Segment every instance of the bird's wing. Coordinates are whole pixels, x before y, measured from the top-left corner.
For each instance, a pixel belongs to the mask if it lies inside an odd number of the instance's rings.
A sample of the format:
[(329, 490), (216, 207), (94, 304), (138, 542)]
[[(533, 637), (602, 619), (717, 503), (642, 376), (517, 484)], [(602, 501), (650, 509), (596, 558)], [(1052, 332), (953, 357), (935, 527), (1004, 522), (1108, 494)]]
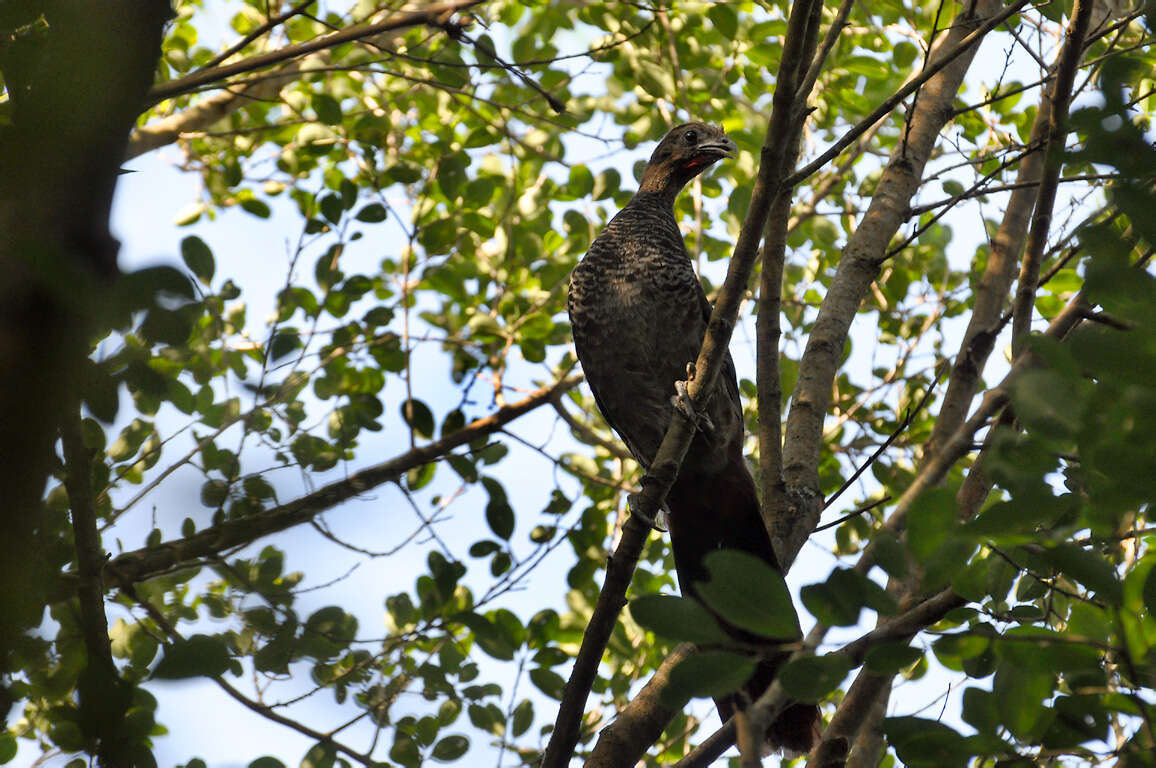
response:
[(611, 428), (622, 440), (634, 458), (644, 470), (648, 470), (650, 462), (635, 445), (632, 444), (627, 432), (625, 431), (613, 421), (609, 415), (611, 412), (600, 398), (598, 394), (595, 390), (591, 389), (593, 394), (599, 411), (603, 416), (604, 419)]

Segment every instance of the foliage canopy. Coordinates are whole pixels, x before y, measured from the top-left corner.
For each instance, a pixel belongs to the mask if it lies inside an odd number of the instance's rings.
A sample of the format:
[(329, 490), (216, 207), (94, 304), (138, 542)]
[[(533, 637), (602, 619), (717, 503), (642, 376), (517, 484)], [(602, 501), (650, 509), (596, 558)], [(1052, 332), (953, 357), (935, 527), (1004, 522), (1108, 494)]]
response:
[[(788, 143), (799, 155), (786, 157), (786, 184), (756, 228), (768, 236), (733, 347), (772, 529), (793, 561), (808, 644), (780, 677), (781, 697), (820, 701), (830, 724), (814, 764), (880, 765), (1156, 765), (1156, 555), (1146, 517), (1156, 490), (1156, 231), (1152, 17), (1124, 3), (794, 3), (682, 3), (667, 5), (456, 0), (408, 9), (398, 3), (189, 0), (168, 23), (148, 105), (129, 138), (129, 158), (173, 144), (203, 191), (176, 219), (170, 265), (126, 273), (106, 293), (57, 445), (40, 519), (48, 617), (4, 648), (8, 713), (0, 757), (91, 753), (107, 765), (156, 765), (153, 749), (181, 728), (157, 701), (182, 694), (170, 681), (205, 677), (253, 712), (310, 739), (301, 765), (539, 764), (602, 586), (641, 472), (600, 418), (575, 366), (564, 309), (567, 276), (603, 223), (630, 198), (647, 149), (673, 125), (690, 118), (723, 125), (740, 149), (737, 159), (697, 182), (676, 203), (691, 252), (713, 299), (753, 202), (783, 63), (807, 107)], [(706, 738), (704, 697), (734, 689), (747, 677), (759, 648), (733, 646), (700, 603), (676, 597), (668, 543), (657, 533), (646, 540), (593, 682), (574, 757), (593, 765), (674, 764)], [(722, 555), (708, 608), (768, 638), (784, 637), (782, 580)], [(616, 762), (600, 751), (599, 733), (614, 716), (650, 750)], [(3, 29), (18, 55), (61, 33), (47, 16)], [(893, 682), (947, 680), (961, 704), (942, 722), (927, 715), (928, 687)], [(239, 210), (263, 242), (229, 242), (214, 232)], [(251, 744), (235, 756), (255, 768), (282, 765), (276, 745)], [(632, 716), (646, 706), (663, 714), (651, 738)], [(832, 528), (806, 540), (827, 501)], [(859, 639), (826, 641), (830, 627), (854, 627)], [(955, 49), (969, 31), (983, 39), (978, 54)], [(807, 7), (818, 24), (795, 53)], [(21, 119), (10, 99), (0, 104), (6, 126)]]

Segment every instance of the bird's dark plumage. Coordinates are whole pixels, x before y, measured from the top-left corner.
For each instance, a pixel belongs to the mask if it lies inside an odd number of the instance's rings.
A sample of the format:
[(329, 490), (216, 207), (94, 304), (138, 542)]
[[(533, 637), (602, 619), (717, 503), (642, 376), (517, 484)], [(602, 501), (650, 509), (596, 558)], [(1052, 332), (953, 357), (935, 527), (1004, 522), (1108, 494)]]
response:
[[(696, 361), (712, 310), (693, 268), (672, 210), (676, 196), (687, 182), (715, 162), (734, 153), (736, 145), (717, 127), (691, 122), (672, 129), (653, 152), (637, 193), (609, 223), (572, 273), (568, 305), (578, 357), (601, 412), (644, 468), (652, 462), (672, 417), (675, 382), (686, 378), (687, 364)], [(710, 425), (697, 433), (667, 499), (668, 522), (680, 586), (684, 594), (695, 594), (694, 583), (706, 579), (703, 557), (715, 549), (731, 548), (753, 553), (779, 571), (779, 565), (761, 517), (756, 486), (743, 458), (744, 424), (734, 364), (728, 353), (717, 386), (702, 408)], [(809, 750), (818, 726), (818, 710), (812, 705), (794, 705), (781, 714), (766, 735), (772, 746), (801, 751)], [(772, 680), (781, 658), (761, 663), (746, 688), (756, 698)], [(715, 700), (724, 721), (734, 711), (733, 699)], [(737, 637), (751, 639), (735, 627), (726, 628)]]

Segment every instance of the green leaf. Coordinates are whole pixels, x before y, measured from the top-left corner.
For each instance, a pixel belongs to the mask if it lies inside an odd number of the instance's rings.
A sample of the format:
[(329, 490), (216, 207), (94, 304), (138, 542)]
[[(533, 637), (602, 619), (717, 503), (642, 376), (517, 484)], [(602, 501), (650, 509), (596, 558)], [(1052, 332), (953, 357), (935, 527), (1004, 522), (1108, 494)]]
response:
[(903, 546), (890, 531), (884, 530), (876, 534), (873, 544), (876, 562), (888, 575), (898, 579), (906, 576), (908, 571), (908, 559), (907, 554)]
[(963, 693), (962, 719), (980, 732), (989, 733), (995, 733), (998, 729), (1000, 724), (997, 698), (990, 692), (979, 688), (969, 687)]
[(851, 660), (842, 654), (829, 654), (821, 657), (804, 657), (791, 662), (781, 669), (778, 678), (786, 691), (794, 699), (807, 702), (817, 702), (839, 686), (853, 666)]
[(239, 203), (241, 208), (252, 215), (264, 219), (268, 219), (271, 215), (271, 208), (263, 201), (253, 197), (242, 198)]
[(210, 284), (215, 272), (215, 261), (211, 250), (205, 242), (199, 237), (193, 235), (184, 237), (180, 244), (181, 255), (184, 262), (193, 274), (205, 285)]
[(1142, 592), (1144, 605), (1146, 608), (1150, 617), (1156, 618), (1156, 568), (1152, 568), (1145, 579)]
[(197, 634), (183, 640), (179, 640), (166, 647), (162, 658), (151, 675), (155, 679), (180, 679), (199, 676), (214, 677), (220, 676), (229, 669), (232, 659), (223, 637)]
[(483, 477), (482, 482), (491, 498), (485, 509), (487, 523), (496, 536), (507, 541), (511, 536), (515, 528), (515, 519), (514, 512), (508, 501), (504, 488), (498, 481), (490, 477)]
[(9, 733), (0, 733), (0, 764), (7, 763), (14, 759), (18, 750), (18, 746), (14, 737)]
[(1080, 427), (1080, 413), (1084, 398), (1076, 382), (1052, 370), (1033, 369), (1023, 372), (1011, 381), (1010, 394), (1017, 418), (1024, 424), (1028, 431), (1049, 439), (1064, 441), (1071, 439)]
[(593, 176), (587, 166), (578, 164), (571, 167), (568, 183), (568, 193), (577, 199), (582, 199), (588, 196), (593, 188)]
[(1058, 750), (1075, 749), (1086, 741), (1106, 741), (1111, 727), (1111, 717), (1100, 696), (1092, 694), (1064, 696), (1057, 697), (1052, 704), (1057, 716), (1042, 739), (1044, 747)]
[(422, 178), (422, 171), (420, 167), (407, 163), (400, 163), (389, 168), (386, 172), (388, 176), (397, 182), (405, 184), (413, 183)]
[(336, 761), (336, 749), (332, 743), (321, 742), (316, 744), (308, 750), (301, 763), (299, 768), (333, 768)]
[(128, 658), (134, 666), (144, 667), (151, 663), (156, 654), (159, 647), (157, 640), (138, 623), (128, 624), (122, 619), (118, 618), (109, 630), (112, 654), (119, 658)]
[(992, 689), (996, 697), (1001, 721), (1016, 738), (1028, 740), (1038, 737), (1046, 728), (1053, 714), (1043, 703), (1053, 694), (1055, 686), (1055, 674), (1047, 670), (1031, 669), (1015, 663), (1002, 663), (996, 671)]
[(513, 659), (516, 650), (511, 638), (505, 633), (500, 630), (497, 624), (488, 618), (477, 613), (470, 612), (456, 615), (454, 619), (466, 626), (472, 631), (479, 646), (486, 654), (496, 659), (507, 661)]
[(937, 658), (945, 667), (957, 671), (966, 669), (968, 661), (989, 653), (992, 639), (997, 634), (989, 624), (978, 624), (967, 631), (940, 636), (932, 645)]
[(357, 220), (368, 223), (377, 223), (385, 220), (387, 213), (383, 205), (376, 203), (370, 203), (360, 209), (355, 216)]
[(329, 125), (339, 125), (342, 121), (342, 112), (341, 107), (338, 101), (330, 95), (322, 93), (312, 95), (311, 104), (320, 121)]
[(533, 723), (534, 713), (533, 703), (528, 699), (524, 699), (514, 708), (511, 723), (511, 729), (513, 736), (518, 737), (525, 733)]
[(85, 743), (85, 737), (78, 724), (71, 720), (63, 720), (51, 724), (48, 734), (50, 739), (62, 750), (66, 752), (78, 752), (84, 749)]
[(592, 190), (592, 196), (594, 200), (602, 200), (612, 196), (621, 189), (621, 176), (616, 169), (611, 168), (602, 172), (595, 178)]
[(956, 180), (947, 180), (942, 183), (943, 190), (949, 195), (954, 197), (955, 196), (962, 195), (965, 191), (963, 184)]
[(913, 717), (898, 717), (884, 719), (884, 731), (890, 744), (894, 747), (898, 756), (905, 764), (914, 768), (963, 768), (971, 757), (964, 737), (948, 726), (935, 720)]
[(881, 586), (855, 571), (845, 568), (836, 568), (828, 578), (827, 583), (805, 586), (801, 591), (801, 599), (806, 608), (823, 623), (834, 626), (850, 626), (858, 623), (861, 608), (870, 607), (884, 614), (894, 613), (897, 609), (896, 601)]
[(922, 649), (911, 647), (901, 642), (882, 644), (871, 649), (867, 654), (865, 660), (865, 667), (873, 674), (891, 676), (896, 674), (901, 670), (911, 666), (924, 656)]
[(908, 545), (912, 553), (921, 561), (926, 562), (938, 549), (956, 527), (957, 515), (954, 495), (945, 488), (931, 488), (921, 493), (912, 505), (908, 515)]
[(225, 502), (228, 496), (228, 485), (226, 481), (219, 479), (212, 479), (205, 482), (202, 486), (200, 494), (201, 503), (206, 507), (211, 508), (218, 508)]
[(319, 199), (319, 207), (323, 216), (330, 222), (334, 224), (338, 224), (344, 216), (345, 210), (343, 202), (339, 196), (334, 194), (327, 194)]
[(269, 756), (263, 756), (252, 761), (247, 768), (285, 768), (285, 765), (279, 759)]
[(852, 626), (857, 623), (862, 605), (854, 596), (846, 594), (825, 583), (805, 586), (800, 589), (801, 601), (808, 611), (822, 623), (832, 626)]
[(780, 639), (793, 639), (799, 637), (800, 631), (790, 594), (781, 574), (753, 555), (737, 550), (713, 551), (705, 557), (705, 565), (710, 575), (709, 581), (697, 583), (695, 589), (707, 607), (728, 623), (767, 638)]
[(411, 398), (404, 401), (401, 406), (401, 412), (406, 424), (421, 436), (428, 439), (434, 435), (435, 423), (432, 412), (426, 404), (420, 400)]
[(440, 739), (435, 745), (432, 751), (431, 755), (434, 760), (441, 762), (452, 762), (462, 757), (469, 750), (469, 740), (466, 736), (454, 734)]
[(738, 20), (735, 11), (725, 4), (713, 4), (708, 8), (707, 15), (712, 24), (722, 35), (727, 40), (734, 40), (738, 29)]
[(140, 419), (136, 419), (124, 428), (118, 437), (107, 450), (109, 458), (115, 462), (121, 462), (135, 455), (148, 436), (154, 433), (154, 425)]
[(652, 594), (639, 597), (630, 603), (630, 612), (635, 621), (659, 635), (673, 640), (700, 643), (726, 643), (728, 637), (711, 614), (696, 600), (691, 598)]
[(270, 341), (269, 354), (269, 359), (273, 361), (279, 360), (295, 350), (299, 349), (303, 346), (299, 333), (283, 331), (275, 334)]
[(530, 680), (543, 694), (555, 700), (561, 700), (565, 682), (561, 675), (548, 668), (539, 667), (531, 670), (529, 673)]
[(451, 200), (456, 199), (467, 179), (466, 170), (470, 162), (469, 157), (462, 151), (443, 157), (437, 167), (437, 181), (447, 198)]
[(1122, 586), (1116, 575), (1114, 567), (1105, 557), (1073, 544), (1061, 544), (1047, 548), (1043, 557), (1057, 569), (1094, 592), (1098, 598), (1118, 606), (1122, 600)]
[(390, 759), (406, 768), (416, 768), (421, 762), (421, 755), (417, 744), (411, 736), (398, 729), (395, 733), (394, 743), (389, 753)]
[(689, 699), (699, 697), (715, 697), (725, 695), (736, 690), (744, 684), (754, 672), (758, 661), (753, 657), (727, 651), (711, 650), (699, 652), (685, 659), (671, 670), (668, 685), (662, 692), (661, 699), (664, 705), (672, 709), (681, 709)]

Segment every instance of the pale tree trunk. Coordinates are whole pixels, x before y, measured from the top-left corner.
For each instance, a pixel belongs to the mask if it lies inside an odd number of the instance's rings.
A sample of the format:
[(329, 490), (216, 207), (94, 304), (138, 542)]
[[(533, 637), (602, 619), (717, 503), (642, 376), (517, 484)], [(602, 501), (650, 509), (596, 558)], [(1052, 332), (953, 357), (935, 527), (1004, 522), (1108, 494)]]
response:
[[(1063, 146), (1067, 107), (1089, 24), (1091, 4), (1088, 0), (1078, 0), (1056, 65), (1052, 68), (1055, 78), (1048, 87), (1031, 134), (1031, 144), (1020, 170), (1020, 181), (1030, 184), (1023, 195), (1018, 189), (1009, 203), (979, 289), (972, 318), (956, 361), (948, 396), (923, 456), (921, 474), (936, 463), (952, 435), (958, 433), (999, 328), (1000, 318), (1018, 257), (1028, 233), (1028, 212), (1034, 208), (1032, 236), (1021, 271), (1019, 294), (1028, 293), (1026, 313), (1030, 311), (1060, 169), (1057, 161), (1045, 170), (1045, 161), (1057, 146)], [(842, 765), (822, 760), (822, 751), (830, 749), (836, 739), (842, 740), (843, 750), (853, 742), (856, 750), (851, 753), (854, 765), (874, 765), (881, 744), (878, 726), (884, 716), (892, 679), (877, 677), (865, 669), (860, 672), (838, 708), (823, 741), (811, 756), (815, 765)], [(887, 588), (904, 603), (919, 599), (918, 575), (890, 582)], [(967, 479), (984, 486), (983, 492), (969, 494), (977, 499), (986, 496), (986, 487), (976, 466)], [(931, 106), (947, 111), (951, 101)], [(1025, 286), (1025, 273), (1031, 273), (1030, 286)]]

